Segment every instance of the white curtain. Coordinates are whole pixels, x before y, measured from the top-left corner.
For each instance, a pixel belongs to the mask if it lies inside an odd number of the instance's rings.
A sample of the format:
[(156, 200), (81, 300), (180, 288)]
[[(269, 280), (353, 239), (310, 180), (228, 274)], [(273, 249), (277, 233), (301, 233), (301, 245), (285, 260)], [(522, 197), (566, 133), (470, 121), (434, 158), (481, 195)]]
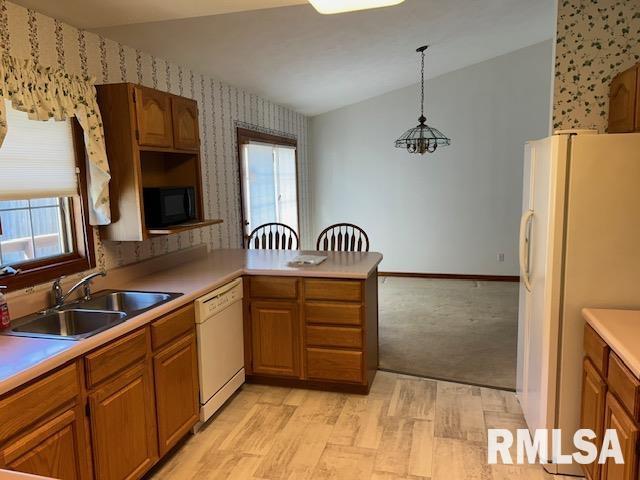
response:
[[(21, 60), (4, 54), (0, 62), (0, 97), (9, 101), (14, 109), (26, 112), (31, 120), (64, 120), (75, 116), (83, 130), (88, 164), (90, 223), (94, 225), (105, 225), (111, 222), (108, 189), (110, 178), (102, 121), (97, 102), (97, 97), (93, 80), (69, 74), (61, 69), (42, 66), (30, 60)], [(10, 127), (8, 123), (4, 102), (0, 101), (0, 147)]]

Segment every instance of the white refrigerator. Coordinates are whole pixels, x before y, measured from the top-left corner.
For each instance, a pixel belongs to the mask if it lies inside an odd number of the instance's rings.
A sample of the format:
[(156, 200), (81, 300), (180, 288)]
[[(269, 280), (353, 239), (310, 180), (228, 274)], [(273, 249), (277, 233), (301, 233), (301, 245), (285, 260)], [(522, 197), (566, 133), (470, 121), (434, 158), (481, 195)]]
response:
[[(582, 372), (584, 320), (581, 315), (582, 307), (640, 308), (640, 134), (597, 134), (592, 131), (576, 131), (557, 134), (544, 139), (528, 142), (525, 147), (523, 213), (520, 230), (520, 266), (521, 272), (518, 337), (517, 393), (529, 430), (562, 428), (562, 453), (574, 453), (572, 438), (579, 425)], [(558, 465), (549, 457), (545, 468), (551, 473), (582, 474), (579, 465)]]

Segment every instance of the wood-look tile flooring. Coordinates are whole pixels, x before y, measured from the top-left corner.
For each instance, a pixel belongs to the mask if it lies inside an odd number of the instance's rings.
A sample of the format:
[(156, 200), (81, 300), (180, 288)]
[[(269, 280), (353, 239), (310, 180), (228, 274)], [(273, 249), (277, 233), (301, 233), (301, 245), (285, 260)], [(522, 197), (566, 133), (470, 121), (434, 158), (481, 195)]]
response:
[(486, 429), (493, 427), (514, 429), (526, 427), (514, 393), (382, 372), (378, 373), (370, 394), (366, 396), (252, 385), (245, 385), (228, 403), (221, 412), (178, 448), (176, 452), (150, 474), (152, 479), (292, 479), (333, 479), (340, 480), (363, 479), (388, 480), (410, 479), (455, 480), (500, 480), (511, 479), (540, 480), (553, 478), (537, 466), (486, 465)]

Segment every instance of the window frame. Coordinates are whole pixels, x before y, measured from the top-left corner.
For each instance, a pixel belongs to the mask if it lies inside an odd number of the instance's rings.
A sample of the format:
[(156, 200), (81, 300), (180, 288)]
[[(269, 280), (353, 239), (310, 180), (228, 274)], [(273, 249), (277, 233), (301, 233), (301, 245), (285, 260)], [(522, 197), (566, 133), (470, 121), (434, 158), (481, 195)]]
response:
[[(294, 147), (295, 151), (296, 187), (296, 205), (298, 229), (300, 231), (300, 191), (299, 172), (298, 149), (298, 143), (297, 139), (256, 131), (240, 127), (236, 128), (238, 171), (240, 199), (241, 221), (241, 233), (242, 243), (241, 248), (244, 248), (248, 237), (246, 230), (246, 225), (244, 199), (245, 192), (242, 171), (242, 146), (253, 141), (267, 143), (281, 146)], [(302, 233), (296, 232), (300, 238)]]
[(78, 169), (79, 196), (70, 197), (70, 209), (71, 238), (74, 252), (21, 263), (15, 266), (20, 269), (19, 273), (11, 276), (0, 276), (0, 285), (6, 286), (8, 291), (13, 291), (34, 286), (64, 276), (95, 268), (96, 264), (95, 246), (93, 235), (93, 229), (89, 223), (89, 213), (87, 181), (86, 153), (84, 139), (84, 133), (76, 118), (70, 117), (75, 158)]

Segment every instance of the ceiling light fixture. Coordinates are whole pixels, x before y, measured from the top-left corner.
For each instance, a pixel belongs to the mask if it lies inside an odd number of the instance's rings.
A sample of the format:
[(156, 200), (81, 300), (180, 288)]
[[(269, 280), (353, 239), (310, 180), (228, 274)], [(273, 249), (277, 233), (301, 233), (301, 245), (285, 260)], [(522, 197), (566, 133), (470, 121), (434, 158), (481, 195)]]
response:
[(308, 0), (318, 12), (322, 14), (332, 14), (343, 13), (353, 11), (385, 7), (397, 5), (403, 2), (405, 0)]
[(410, 153), (418, 153), (422, 155), (426, 153), (433, 153), (438, 146), (445, 146), (450, 145), (451, 140), (435, 128), (426, 125), (426, 118), (424, 115), (424, 74), (425, 52), (429, 46), (423, 46), (415, 50), (421, 54), (421, 114), (419, 118), (419, 125), (406, 131), (395, 143), (395, 147), (404, 148)]

